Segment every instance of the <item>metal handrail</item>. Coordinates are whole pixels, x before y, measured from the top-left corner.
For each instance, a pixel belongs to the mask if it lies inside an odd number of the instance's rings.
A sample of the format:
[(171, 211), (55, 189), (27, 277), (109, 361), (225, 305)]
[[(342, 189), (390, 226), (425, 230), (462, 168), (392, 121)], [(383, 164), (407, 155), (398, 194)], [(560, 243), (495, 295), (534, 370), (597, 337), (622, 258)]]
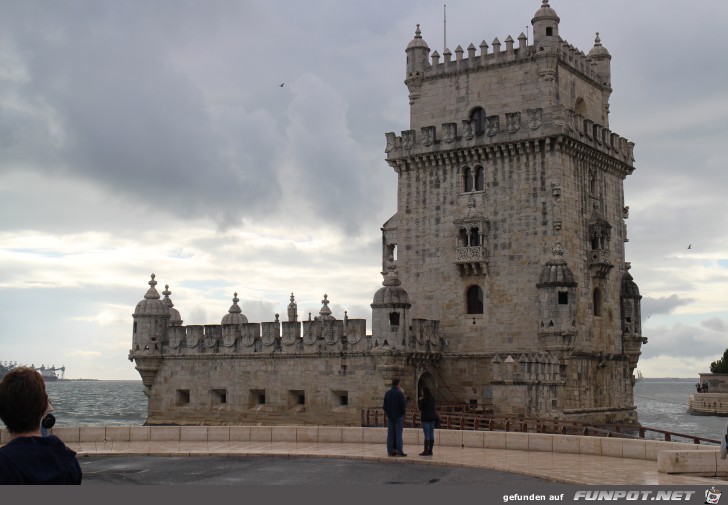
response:
[[(477, 414), (470, 412), (465, 408), (459, 411), (453, 406), (441, 408), (438, 404), (438, 412), (440, 419), (440, 427), (446, 429), (484, 431), (504, 431), (569, 434), (640, 439), (646, 439), (649, 433), (657, 434), (665, 441), (673, 441), (673, 437), (684, 438), (690, 440), (697, 445), (702, 443), (713, 444), (720, 444), (719, 440), (702, 437), (638, 425), (626, 425), (612, 424), (598, 425), (568, 421), (551, 420), (551, 419), (524, 418), (516, 416), (497, 416), (486, 414)], [(361, 419), (363, 427), (379, 427), (386, 426), (386, 416), (381, 408), (362, 409)], [(420, 413), (416, 410), (409, 410), (405, 416), (405, 427), (421, 427)], [(464, 408), (472, 406), (463, 404)]]

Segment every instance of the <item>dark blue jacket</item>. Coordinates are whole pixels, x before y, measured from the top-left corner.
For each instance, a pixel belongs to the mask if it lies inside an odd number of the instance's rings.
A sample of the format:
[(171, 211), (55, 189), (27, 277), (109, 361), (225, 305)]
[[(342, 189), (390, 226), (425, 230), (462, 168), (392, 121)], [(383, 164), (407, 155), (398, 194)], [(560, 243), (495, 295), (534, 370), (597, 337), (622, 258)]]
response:
[(384, 395), (383, 409), (386, 415), (390, 419), (395, 420), (405, 415), (406, 411), (406, 400), (402, 391), (397, 387), (393, 387)]
[(430, 422), (435, 421), (436, 417), (435, 401), (432, 396), (427, 396), (429, 397), (424, 397), (418, 400), (418, 406), (421, 413), (421, 422)]
[(81, 484), (82, 474), (75, 452), (71, 450), (56, 436), (47, 437), (20, 437), (13, 439), (4, 446), (0, 447), (0, 484)]

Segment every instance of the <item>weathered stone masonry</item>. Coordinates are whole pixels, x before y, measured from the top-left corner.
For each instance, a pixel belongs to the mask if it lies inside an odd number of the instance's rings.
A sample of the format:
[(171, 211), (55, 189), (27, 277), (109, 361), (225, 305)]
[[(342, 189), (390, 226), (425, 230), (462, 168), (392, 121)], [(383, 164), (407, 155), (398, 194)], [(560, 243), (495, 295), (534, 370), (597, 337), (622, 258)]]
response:
[(359, 424), (360, 408), (380, 405), (388, 380), (399, 375), (409, 397), (426, 381), (442, 401), (468, 402), (497, 413), (596, 421), (636, 421), (631, 378), (645, 340), (641, 335), (640, 295), (625, 259), (627, 208), (624, 203), (623, 182), (633, 170), (633, 144), (609, 130), (610, 55), (598, 36), (587, 56), (559, 37), (559, 18), (546, 0), (532, 19), (533, 43), (520, 34), (517, 44), (509, 35), (503, 48), (499, 40), (449, 52), (431, 53), (418, 28), (407, 48), (406, 79), (410, 104), (410, 129), (386, 135), (387, 161), (398, 175), (397, 213), (383, 225), (383, 285), (372, 302), (372, 335), (366, 335), (365, 320), (334, 319), (325, 296), (320, 314), (312, 321), (298, 321), (293, 295), (286, 322), (248, 323), (236, 300), (220, 325), (183, 327), (167, 293), (161, 301), (152, 280), (150, 290), (135, 311), (135, 333), (130, 358), (136, 361), (149, 395), (149, 422)]

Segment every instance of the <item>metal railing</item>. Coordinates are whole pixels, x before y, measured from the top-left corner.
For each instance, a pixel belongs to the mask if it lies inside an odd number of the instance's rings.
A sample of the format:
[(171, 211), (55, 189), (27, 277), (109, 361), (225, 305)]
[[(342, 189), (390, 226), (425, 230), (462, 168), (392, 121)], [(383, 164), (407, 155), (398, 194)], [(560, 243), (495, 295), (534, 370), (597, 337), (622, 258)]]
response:
[[(672, 438), (685, 439), (697, 445), (702, 443), (711, 444), (720, 444), (719, 440), (707, 438), (638, 425), (605, 424), (599, 425), (567, 421), (537, 419), (512, 416), (498, 416), (475, 412), (478, 408), (467, 405), (451, 404), (437, 407), (441, 429), (488, 431), (524, 432), (629, 438), (659, 440), (681, 442)], [(386, 427), (386, 416), (381, 408), (370, 408), (361, 410), (361, 426), (366, 427)], [(420, 428), (421, 424), (419, 411), (409, 410), (405, 416), (405, 427)]]

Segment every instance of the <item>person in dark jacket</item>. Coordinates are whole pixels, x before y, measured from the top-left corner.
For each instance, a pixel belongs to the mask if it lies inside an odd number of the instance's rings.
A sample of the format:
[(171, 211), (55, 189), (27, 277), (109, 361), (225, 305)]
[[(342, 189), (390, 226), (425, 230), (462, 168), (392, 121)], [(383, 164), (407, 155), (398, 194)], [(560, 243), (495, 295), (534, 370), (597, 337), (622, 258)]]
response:
[(8, 443), (0, 448), (0, 484), (81, 484), (82, 472), (74, 451), (70, 450), (57, 436), (41, 437), (41, 423), (49, 407), (49, 403), (43, 378), (35, 369), (24, 367), (19, 367), (7, 373), (0, 383), (0, 417), (10, 433), (11, 439)]
[(384, 396), (383, 409), (387, 418), (387, 451), (390, 456), (407, 456), (403, 451), (403, 441), (402, 437), (403, 433), (404, 416), (406, 412), (406, 399), (403, 392), (399, 387), (400, 381), (398, 378), (393, 378), (391, 387)]
[(422, 456), (433, 456), (432, 450), (434, 445), (434, 433), (436, 416), (435, 401), (433, 396), (427, 386), (422, 386), (420, 398), (418, 400), (418, 405), (421, 415), (421, 422), (424, 434), (424, 451), (418, 455)]

